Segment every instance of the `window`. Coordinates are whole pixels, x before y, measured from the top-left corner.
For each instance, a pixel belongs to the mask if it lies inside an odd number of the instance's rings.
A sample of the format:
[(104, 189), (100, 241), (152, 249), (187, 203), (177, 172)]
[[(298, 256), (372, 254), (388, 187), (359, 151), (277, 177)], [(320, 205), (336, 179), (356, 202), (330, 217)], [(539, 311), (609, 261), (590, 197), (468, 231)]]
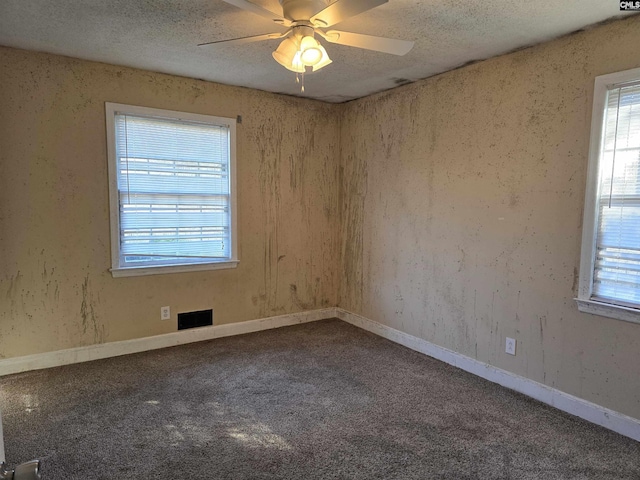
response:
[(235, 193), (235, 120), (210, 116), (107, 103), (106, 108), (110, 195), (112, 272), (113, 276), (142, 275), (235, 267), (237, 263)]
[(578, 307), (582, 311), (640, 323), (640, 68), (628, 71), (597, 77), (595, 84), (589, 165), (584, 215), (579, 295), (577, 299)]

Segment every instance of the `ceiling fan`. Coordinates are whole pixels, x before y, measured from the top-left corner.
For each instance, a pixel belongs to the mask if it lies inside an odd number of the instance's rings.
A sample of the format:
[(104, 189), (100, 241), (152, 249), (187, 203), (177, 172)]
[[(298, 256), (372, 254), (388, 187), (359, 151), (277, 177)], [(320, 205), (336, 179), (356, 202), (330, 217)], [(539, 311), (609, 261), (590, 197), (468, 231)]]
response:
[(202, 43), (198, 46), (217, 44), (242, 44), (266, 40), (283, 39), (276, 50), (272, 54), (273, 58), (284, 67), (298, 74), (317, 71), (332, 62), (324, 47), (315, 39), (315, 34), (332, 43), (403, 56), (409, 52), (415, 42), (326, 29), (349, 18), (388, 2), (388, 0), (326, 0), (279, 0), (283, 11), (282, 16), (246, 0), (223, 0), (225, 2), (269, 19), (288, 29), (284, 32), (250, 36)]

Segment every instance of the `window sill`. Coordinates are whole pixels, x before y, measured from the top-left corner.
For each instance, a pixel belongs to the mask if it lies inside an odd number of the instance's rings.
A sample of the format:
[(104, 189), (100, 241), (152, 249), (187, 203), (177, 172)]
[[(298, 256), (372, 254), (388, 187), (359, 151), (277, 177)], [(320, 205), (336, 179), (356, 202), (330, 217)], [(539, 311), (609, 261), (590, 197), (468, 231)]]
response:
[(114, 278), (163, 274), (194, 272), (216, 270), (237, 268), (238, 260), (229, 260), (229, 261), (210, 263), (183, 265), (171, 265), (151, 267), (140, 267), (114, 268), (110, 269), (111, 273)]
[(632, 308), (594, 301), (575, 298), (578, 308), (581, 312), (608, 317), (633, 323), (640, 324), (640, 310)]

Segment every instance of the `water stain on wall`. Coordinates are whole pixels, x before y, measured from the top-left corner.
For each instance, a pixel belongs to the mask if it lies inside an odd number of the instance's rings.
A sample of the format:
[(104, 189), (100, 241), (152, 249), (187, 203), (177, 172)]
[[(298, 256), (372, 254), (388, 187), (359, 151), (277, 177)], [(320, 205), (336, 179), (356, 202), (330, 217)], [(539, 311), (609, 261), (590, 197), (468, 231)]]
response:
[(362, 304), (364, 281), (363, 248), (364, 234), (363, 236), (365, 204), (367, 193), (367, 166), (362, 157), (348, 156), (343, 166), (342, 185), (343, 199), (341, 213), (341, 228), (342, 234), (341, 257), (341, 295), (339, 300), (344, 306), (348, 305), (355, 309), (359, 309)]
[(308, 310), (313, 309), (317, 307), (317, 301), (314, 297), (312, 302), (306, 303), (301, 300), (298, 295), (297, 286), (294, 284), (290, 284), (290, 294), (292, 303), (302, 310)]
[[(605, 338), (622, 331), (631, 333), (627, 324), (580, 314), (572, 300), (577, 289), (584, 174), (588, 157), (590, 109), (594, 75), (638, 66), (616, 51), (621, 39), (640, 41), (637, 18), (469, 66), (389, 92), (347, 103), (343, 114), (341, 180), (342, 279), (340, 306), (450, 349), (591, 400), (616, 404), (616, 410), (639, 415), (638, 382), (612, 384), (606, 380), (621, 371), (636, 379), (628, 365), (640, 361), (631, 339), (616, 336), (614, 352), (604, 353)], [(504, 337), (516, 337), (520, 349), (515, 357), (504, 354)]]
[[(1, 47), (0, 52), (0, 83), (5, 114), (0, 120), (1, 168), (0, 182), (3, 207), (0, 216), (0, 293), (0, 329), (15, 329), (15, 339), (0, 338), (0, 351), (8, 357), (75, 347), (110, 340), (123, 340), (171, 332), (172, 324), (158, 321), (158, 307), (167, 304), (184, 311), (213, 306), (220, 324), (300, 311), (300, 305), (335, 305), (337, 293), (338, 209), (337, 173), (340, 151), (339, 126), (334, 122), (336, 106), (156, 73)], [(239, 114), (244, 118), (237, 130), (238, 214), (240, 264), (237, 269), (181, 275), (162, 275), (113, 279), (108, 271), (110, 261), (108, 191), (104, 101), (235, 118)], [(290, 294), (289, 284), (297, 285), (297, 306)], [(28, 341), (32, 330), (40, 333), (35, 341)]]
[(258, 145), (260, 160), (258, 174), (263, 227), (263, 253), (264, 269), (263, 273), (265, 302), (261, 306), (261, 314), (272, 313), (277, 310), (278, 290), (279, 283), (278, 274), (279, 265), (278, 258), (280, 256), (278, 232), (280, 219), (281, 188), (280, 184), (281, 176), (282, 145), (284, 137), (281, 123), (273, 117), (271, 120), (261, 125), (253, 139)]
[(89, 273), (84, 278), (84, 279), (81, 285), (81, 294), (82, 296), (80, 308), (80, 315), (83, 334), (87, 334), (88, 331), (92, 333), (93, 339), (93, 343), (97, 344), (105, 342), (105, 329), (104, 325), (100, 324), (95, 309), (95, 301), (94, 296), (90, 286)]
[(22, 276), (20, 270), (14, 275), (10, 276), (8, 280), (8, 287), (6, 293), (6, 298), (10, 303), (11, 307), (10, 312), (14, 313), (16, 308), (18, 295), (21, 290), (21, 284)]

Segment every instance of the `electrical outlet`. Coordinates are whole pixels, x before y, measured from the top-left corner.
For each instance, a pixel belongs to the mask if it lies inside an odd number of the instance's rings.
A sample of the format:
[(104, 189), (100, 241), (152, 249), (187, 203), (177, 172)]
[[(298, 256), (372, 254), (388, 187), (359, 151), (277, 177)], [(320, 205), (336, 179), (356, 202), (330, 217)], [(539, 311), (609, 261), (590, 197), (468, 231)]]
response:
[(506, 343), (505, 352), (508, 354), (516, 356), (516, 340), (512, 338), (507, 337), (506, 339)]
[(170, 320), (171, 318), (170, 307), (168, 306), (163, 306), (165, 307), (161, 307), (161, 320)]

